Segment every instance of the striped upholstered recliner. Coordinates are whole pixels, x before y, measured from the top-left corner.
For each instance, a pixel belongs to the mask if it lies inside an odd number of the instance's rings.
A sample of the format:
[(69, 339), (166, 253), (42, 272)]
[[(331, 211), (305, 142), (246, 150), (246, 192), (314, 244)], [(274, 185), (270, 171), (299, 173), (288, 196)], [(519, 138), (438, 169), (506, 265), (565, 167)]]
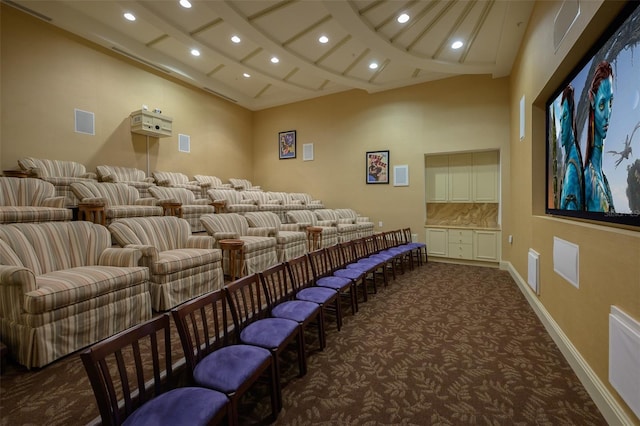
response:
[(272, 236), (275, 236), (277, 242), (276, 247), (277, 257), (279, 262), (284, 262), (302, 255), (307, 252), (307, 235), (304, 227), (297, 224), (282, 224), (278, 215), (272, 212), (249, 212), (244, 215), (250, 227), (257, 228), (266, 228), (272, 230)]
[(119, 219), (108, 226), (113, 238), (121, 247), (138, 249), (143, 252), (142, 263), (150, 269), (150, 287), (153, 310), (160, 311), (168, 310), (181, 303), (211, 291), (219, 289), (223, 285), (222, 264), (221, 266), (222, 255), (219, 249), (214, 248), (214, 239), (207, 235), (192, 235), (191, 228), (186, 220), (172, 216)]
[(9, 348), (10, 357), (28, 368), (44, 366), (62, 357), (150, 318), (152, 314), (149, 287), (149, 269), (140, 265), (141, 250), (114, 248), (107, 227), (84, 221), (59, 222), (7, 224), (0, 225), (0, 325), (2, 340)]
[[(250, 228), (248, 222), (245, 217), (236, 213), (225, 213), (223, 214), (211, 214), (203, 215), (200, 219), (208, 234), (212, 236), (216, 242), (216, 247), (219, 247), (219, 241), (227, 239), (237, 239), (243, 241), (243, 263), (239, 275), (248, 275), (262, 271), (277, 263), (276, 242), (276, 238), (268, 234), (273, 231), (265, 228)], [(225, 272), (230, 272), (228, 261), (228, 253), (225, 252), (223, 262)]]
[(236, 213), (243, 214), (247, 212), (257, 211), (258, 209), (257, 200), (251, 199), (245, 199), (241, 193), (233, 189), (210, 189), (206, 192), (212, 203), (221, 203), (225, 205), (222, 208), (221, 213)]
[(215, 209), (208, 198), (201, 198), (197, 199), (192, 192), (184, 188), (162, 187), (156, 186), (149, 189), (152, 196), (156, 199), (157, 203), (161, 205), (167, 202), (176, 202), (181, 204), (181, 217), (189, 222), (192, 232), (202, 232), (204, 229), (199, 220), (201, 215), (215, 212)]
[(324, 248), (338, 244), (338, 231), (334, 224), (334, 222), (329, 220), (319, 220), (312, 210), (294, 210), (286, 212), (288, 223), (294, 223), (299, 225), (306, 229), (308, 227), (318, 227), (322, 228), (321, 233), (321, 248)]
[(336, 227), (338, 235), (338, 242), (345, 242), (358, 238), (358, 230), (357, 225), (350, 220), (352, 219), (346, 219), (340, 218), (336, 212), (332, 209), (317, 209), (313, 211), (318, 218), (320, 220), (331, 223), (332, 226)]
[(98, 180), (102, 182), (124, 183), (134, 187), (138, 190), (141, 198), (150, 198), (149, 187), (155, 186), (153, 177), (147, 177), (144, 171), (134, 168), (117, 166), (99, 165), (96, 169)]
[(140, 198), (139, 193), (135, 188), (124, 183), (88, 182), (76, 182), (71, 184), (72, 191), (79, 200), (84, 203), (103, 203), (106, 220), (106, 226), (119, 218), (161, 216), (163, 213), (162, 207), (156, 205), (156, 200), (153, 198)]
[(193, 192), (196, 198), (206, 198), (199, 183), (195, 181), (190, 181), (187, 175), (177, 172), (172, 172), (154, 171), (152, 174), (158, 186), (184, 188)]
[(41, 159), (30, 157), (25, 157), (17, 161), (21, 169), (29, 173), (31, 177), (39, 178), (53, 184), (55, 188), (57, 196), (66, 196), (65, 207), (73, 207), (77, 206), (78, 200), (72, 191), (70, 185), (75, 182), (88, 181), (96, 181), (97, 177), (95, 173), (87, 172), (85, 166), (79, 163), (73, 161)]
[(0, 223), (22, 223), (33, 222), (66, 221), (72, 219), (72, 210), (64, 207), (65, 197), (55, 196), (55, 187), (50, 183), (39, 179), (27, 178), (0, 177)]
[(374, 231), (374, 223), (370, 221), (368, 217), (360, 216), (355, 210), (346, 208), (333, 209), (340, 219), (348, 219), (357, 226), (358, 232), (357, 238), (359, 238), (373, 235)]

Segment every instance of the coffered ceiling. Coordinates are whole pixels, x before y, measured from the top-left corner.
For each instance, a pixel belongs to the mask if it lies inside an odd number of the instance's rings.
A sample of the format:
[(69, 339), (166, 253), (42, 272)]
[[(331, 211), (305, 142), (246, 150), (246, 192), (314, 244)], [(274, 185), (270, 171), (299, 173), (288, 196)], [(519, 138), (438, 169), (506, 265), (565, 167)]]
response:
[[(257, 110), (353, 89), (360, 89), (371, 93), (464, 74), (486, 74), (497, 78), (509, 75), (533, 7), (533, 0), (196, 0), (190, 0), (190, 7), (184, 7), (176, 0), (136, 1), (64, 0), (2, 0), (10, 5), (125, 56), (252, 110)], [(399, 23), (398, 16), (407, 14), (407, 22)], [(133, 14), (135, 21), (126, 20), (125, 13)], [(463, 42), (460, 48), (451, 48), (455, 41)], [(195, 57), (191, 52), (195, 49), (200, 55)]]

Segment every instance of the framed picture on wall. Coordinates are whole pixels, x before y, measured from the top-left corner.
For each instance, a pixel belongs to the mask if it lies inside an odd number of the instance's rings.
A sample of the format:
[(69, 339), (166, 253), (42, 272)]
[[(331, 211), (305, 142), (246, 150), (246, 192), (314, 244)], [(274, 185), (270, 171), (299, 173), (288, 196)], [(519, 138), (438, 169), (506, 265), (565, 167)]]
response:
[(278, 150), (279, 148), (279, 159), (285, 159), (296, 158), (296, 131), (294, 130), (279, 132)]
[(366, 184), (389, 184), (389, 153), (388, 149), (383, 151), (370, 151), (366, 152)]

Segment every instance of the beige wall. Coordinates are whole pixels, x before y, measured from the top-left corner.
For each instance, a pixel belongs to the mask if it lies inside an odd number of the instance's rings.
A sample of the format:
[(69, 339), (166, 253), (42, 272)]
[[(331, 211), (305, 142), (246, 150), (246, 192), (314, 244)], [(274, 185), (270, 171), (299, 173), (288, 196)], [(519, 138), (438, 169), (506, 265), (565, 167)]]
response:
[[(288, 191), (307, 190), (331, 207), (352, 206), (361, 214), (369, 217), (377, 224), (382, 220), (384, 230), (408, 225), (424, 242), (425, 201), (424, 188), (424, 154), (493, 149), (508, 150), (509, 120), (508, 79), (491, 79), (486, 76), (466, 76), (439, 81), (373, 94), (357, 90), (257, 112), (254, 117), (255, 178), (266, 188), (281, 188)], [(396, 165), (409, 165), (409, 187), (394, 187), (392, 172), (389, 185), (365, 184), (365, 152), (389, 149), (391, 170)], [(277, 141), (278, 131), (297, 130), (297, 159), (278, 160)], [(314, 161), (302, 161), (302, 144), (314, 143)], [(508, 166), (508, 155), (504, 161), (503, 167)]]
[[(599, 379), (615, 396), (629, 417), (640, 423), (608, 383), (608, 316), (611, 304), (617, 306), (640, 321), (640, 232), (632, 231), (551, 217), (544, 215), (545, 137), (545, 101), (587, 51), (620, 8), (620, 3), (594, 1), (581, 3), (581, 14), (555, 54), (553, 43), (553, 23), (561, 2), (537, 2), (511, 80), (511, 164), (519, 167), (512, 167), (510, 175), (512, 201), (504, 206), (503, 234), (513, 234), (513, 245), (503, 244), (502, 259), (511, 263), (522, 277), (527, 277), (527, 252), (530, 247), (540, 253), (540, 301), (548, 312)], [(553, 236), (579, 245), (579, 269), (580, 289), (576, 288), (553, 271)], [(520, 98), (524, 95), (526, 100), (526, 136), (522, 142), (518, 141), (519, 118), (518, 111)]]
[[(324, 200), (330, 207), (351, 206), (389, 229), (409, 225), (424, 242), (424, 154), (491, 149), (501, 150), (503, 257), (523, 278), (527, 276), (527, 250), (532, 247), (541, 254), (541, 289), (539, 300), (604, 385), (608, 385), (608, 311), (614, 304), (640, 320), (640, 233), (544, 216), (544, 102), (606, 26), (620, 5), (598, 1), (581, 2), (581, 16), (556, 53), (551, 43), (553, 21), (560, 2), (538, 2), (511, 79), (495, 79), (485, 76), (460, 77), (375, 94), (353, 91), (253, 113), (228, 102), (152, 72), (6, 6), (1, 5), (1, 93), (0, 164), (3, 169), (16, 167), (16, 159), (28, 155), (79, 161), (92, 170), (99, 164), (134, 166), (146, 171), (146, 144), (143, 136), (132, 137), (128, 129), (128, 115), (143, 104), (159, 108), (174, 119), (174, 137), (151, 142), (151, 169), (248, 178), (270, 190), (304, 191)], [(410, 186), (365, 185), (365, 151), (389, 149), (391, 165), (410, 165)], [(575, 289), (555, 273), (551, 264), (553, 235), (580, 245), (580, 289)], [(73, 108), (95, 112), (97, 136), (80, 135), (73, 132)], [(278, 131), (297, 130), (297, 159), (278, 160), (277, 148)], [(524, 94), (526, 101), (526, 131), (524, 141), (519, 140), (519, 101)], [(177, 151), (178, 132), (190, 135), (192, 152), (186, 155)], [(302, 144), (314, 143), (315, 161), (302, 162)], [(508, 234), (515, 236), (512, 246), (506, 242)]]
[[(151, 109), (160, 108), (164, 114), (173, 118), (173, 136), (168, 138), (150, 138), (149, 160), (150, 170), (180, 171), (189, 174), (213, 174), (225, 179), (229, 177), (252, 177), (252, 112), (199, 90), (189, 87), (163, 74), (155, 74), (106, 50), (84, 41), (41, 21), (2, 4), (1, 39), (2, 72), (1, 77), (2, 125), (0, 131), (0, 164), (3, 169), (17, 168), (17, 159), (27, 156), (78, 161), (93, 171), (97, 165), (105, 164), (135, 167), (147, 171), (146, 137), (130, 133), (129, 114), (145, 104)], [(74, 133), (74, 108), (95, 113), (95, 136)], [(178, 153), (178, 133), (191, 136), (191, 153)]]

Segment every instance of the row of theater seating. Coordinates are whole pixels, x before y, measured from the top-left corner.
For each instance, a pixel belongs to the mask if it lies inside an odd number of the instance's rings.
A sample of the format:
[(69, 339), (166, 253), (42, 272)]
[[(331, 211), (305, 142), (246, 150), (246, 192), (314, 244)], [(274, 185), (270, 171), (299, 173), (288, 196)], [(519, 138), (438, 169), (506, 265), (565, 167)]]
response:
[[(146, 176), (145, 172), (136, 168), (106, 165), (97, 166), (96, 172), (88, 172), (84, 165), (75, 161), (43, 159), (31, 157), (26, 157), (18, 160), (19, 170), (7, 170), (4, 174), (38, 178), (54, 184), (56, 195), (65, 197), (65, 206), (75, 207), (79, 201), (75, 192), (71, 187), (71, 183), (82, 182), (98, 182), (123, 183), (133, 187), (138, 191), (140, 198), (148, 198), (153, 196), (150, 189), (157, 186), (163, 187), (182, 188), (192, 192), (195, 199), (208, 198), (207, 192), (212, 189), (245, 192), (263, 192), (260, 186), (255, 186), (249, 180), (241, 178), (229, 178), (229, 183), (224, 183), (219, 177), (207, 175), (195, 175), (191, 180), (186, 174), (178, 172), (156, 171), (152, 172), (152, 176)], [(280, 193), (276, 192), (266, 197), (258, 196), (244, 199), (273, 202), (274, 198), (282, 204), (301, 205), (307, 205), (311, 208), (322, 208), (322, 203), (305, 193)]]
[[(267, 379), (271, 405), (270, 421), (275, 421), (283, 405), (281, 390), (282, 352), (291, 345), (296, 346), (299, 377), (307, 372), (305, 332), (317, 332), (317, 345), (321, 351), (326, 347), (325, 321), (332, 316), (339, 331), (342, 321), (342, 297), (346, 299), (353, 315), (358, 311), (358, 303), (366, 301), (370, 295), (377, 292), (377, 283), (389, 283), (388, 272), (395, 278), (396, 268), (413, 267), (427, 261), (425, 244), (409, 243), (410, 230), (406, 229), (374, 235), (316, 250), (231, 282), (222, 288), (208, 293), (174, 308), (171, 313), (179, 335), (188, 375), (187, 383), (178, 384), (173, 370), (170, 322), (170, 314), (164, 314), (101, 342), (81, 353), (81, 357), (92, 385), (103, 424), (120, 424), (125, 420), (131, 425), (216, 424), (225, 422), (230, 425), (240, 424), (239, 401), (262, 377)], [(132, 379), (122, 382), (123, 375)]]
[[(299, 230), (322, 221), (283, 225), (273, 212), (248, 212), (244, 216), (235, 213), (203, 214), (198, 218), (207, 234), (193, 234), (188, 220), (172, 216), (158, 216), (123, 218), (112, 221), (107, 227), (87, 221), (55, 221), (39, 223), (0, 224), (0, 295), (3, 301), (0, 305), (0, 332), (14, 359), (28, 367), (41, 367), (73, 351), (151, 316), (151, 311), (164, 311), (222, 285), (224, 274), (238, 276), (261, 272), (275, 264), (306, 254), (312, 242), (310, 233)], [(346, 238), (345, 234), (338, 237), (338, 227), (330, 226), (310, 226), (319, 232), (318, 247), (328, 247), (360, 237), (371, 236), (372, 232)], [(232, 274), (231, 252), (221, 250), (224, 241), (238, 241), (241, 245), (240, 267)], [(313, 212), (295, 211), (290, 214), (315, 216)], [(58, 330), (67, 330), (70, 335), (58, 336)], [(82, 329), (72, 326), (78, 321), (86, 325)]]
[[(321, 226), (336, 229), (323, 231), (325, 241), (337, 240), (341, 241), (373, 233), (374, 225), (367, 217), (361, 217), (351, 208), (306, 210), (304, 205), (288, 205), (275, 202), (257, 203), (254, 199), (242, 204), (234, 204), (233, 197), (243, 193), (232, 190), (209, 190), (210, 199), (196, 199), (191, 192), (183, 188), (151, 187), (149, 191), (152, 197), (140, 198), (135, 188), (124, 183), (72, 182), (71, 190), (79, 201), (80, 219), (88, 219), (83, 212), (95, 213), (89, 218), (107, 226), (120, 218), (158, 216), (175, 213), (189, 222), (192, 232), (203, 232), (204, 228), (200, 220), (201, 215), (216, 213), (236, 213), (248, 217), (250, 226), (270, 226), (277, 230), (300, 231), (309, 226)], [(63, 221), (72, 219), (72, 210), (64, 206), (63, 198), (55, 195), (54, 186), (50, 183), (39, 179), (29, 178), (0, 177), (0, 223)], [(271, 212), (278, 219), (271, 219), (271, 215), (259, 214)], [(265, 195), (272, 193), (250, 192)]]

